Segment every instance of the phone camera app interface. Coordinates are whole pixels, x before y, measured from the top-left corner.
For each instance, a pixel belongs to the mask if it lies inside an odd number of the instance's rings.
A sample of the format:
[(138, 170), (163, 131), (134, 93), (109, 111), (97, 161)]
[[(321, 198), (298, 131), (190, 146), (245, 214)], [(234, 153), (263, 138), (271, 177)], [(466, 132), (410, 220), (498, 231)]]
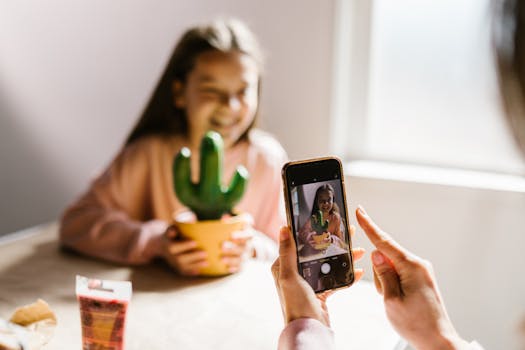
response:
[(351, 281), (351, 276), (348, 233), (346, 227), (342, 193), (342, 188), (340, 180), (330, 180), (299, 185), (291, 188), (291, 196), (294, 232), (298, 246), (299, 271), (312, 287), (316, 291), (331, 289), (346, 285)]

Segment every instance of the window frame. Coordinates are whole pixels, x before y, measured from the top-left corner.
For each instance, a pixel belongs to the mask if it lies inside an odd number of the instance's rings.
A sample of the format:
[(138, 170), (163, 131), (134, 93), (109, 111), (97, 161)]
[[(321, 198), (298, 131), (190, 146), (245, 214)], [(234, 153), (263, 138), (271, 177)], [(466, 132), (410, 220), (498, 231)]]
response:
[[(407, 164), (407, 174), (417, 169), (422, 169), (421, 176), (428, 173), (428, 169), (450, 169), (449, 176), (456, 171), (458, 177), (464, 178), (465, 174), (499, 174), (512, 176), (521, 192), (522, 185), (520, 179), (525, 180), (525, 172), (521, 171), (514, 172), (500, 169), (496, 166), (491, 170), (482, 170), (438, 163), (432, 160), (424, 164), (416, 160), (409, 161), (390, 158), (380, 158), (372, 154), (369, 147), (370, 137), (369, 121), (372, 53), (371, 48), (372, 40), (374, 0), (334, 0), (334, 31), (332, 89), (332, 97), (330, 109), (330, 151), (338, 155), (350, 165), (355, 161), (359, 161), (359, 173), (362, 177), (366, 172), (367, 164), (376, 171), (380, 162), (387, 166), (378, 167), (384, 171), (390, 169), (389, 164), (394, 166), (398, 178), (400, 165)], [(486, 177), (491, 179), (485, 187), (493, 187), (494, 177)], [(522, 169), (525, 169), (525, 162), (522, 162)], [(378, 174), (371, 174), (373, 178)], [(384, 177), (389, 177), (388, 172)]]

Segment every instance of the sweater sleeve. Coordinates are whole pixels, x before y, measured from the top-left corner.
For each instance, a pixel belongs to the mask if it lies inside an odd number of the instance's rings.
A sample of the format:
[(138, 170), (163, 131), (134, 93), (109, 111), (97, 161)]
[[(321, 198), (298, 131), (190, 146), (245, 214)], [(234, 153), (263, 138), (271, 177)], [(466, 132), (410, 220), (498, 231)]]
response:
[(264, 185), (262, 185), (266, 190), (266, 196), (263, 198), (258, 198), (264, 202), (264, 204), (256, 216), (255, 223), (255, 227), (257, 230), (262, 232), (274, 241), (277, 241), (279, 231), (282, 226), (286, 225), (286, 218), (282, 184), (280, 178), (275, 175)]
[(139, 142), (139, 144), (129, 146), (120, 153), (105, 172), (93, 182), (87, 192), (83, 195), (65, 211), (61, 220), (60, 231), (60, 241), (62, 245), (84, 254), (114, 262), (133, 265), (144, 264), (151, 260), (160, 253), (163, 236), (168, 224), (160, 220), (143, 220), (147, 211), (148, 174), (148, 151), (143, 149), (145, 145)]
[(482, 346), (476, 341), (473, 341), (469, 343), (468, 346), (465, 350), (484, 350)]
[(313, 231), (310, 218), (308, 218), (305, 223), (301, 228), (298, 233), (299, 242), (305, 244), (307, 243), (307, 238), (309, 234)]
[(334, 336), (333, 331), (317, 320), (308, 318), (302, 318), (290, 322), (284, 329), (279, 337), (278, 348), (280, 350), (303, 350), (326, 349), (326, 350), (335, 349)]
[(334, 223), (334, 227), (332, 233), (336, 235), (340, 240), (344, 241), (344, 236), (342, 230), (342, 222), (341, 217), (338, 213), (334, 213), (332, 221), (333, 219)]
[(252, 208), (254, 217), (254, 228), (269, 237), (274, 241), (277, 241), (278, 234), (281, 227), (286, 225), (286, 216), (283, 192), (283, 186), (281, 178), (281, 168), (288, 158), (286, 153), (279, 143), (272, 138), (266, 138), (265, 141), (257, 140), (257, 146), (251, 146), (252, 148), (248, 154), (248, 164), (252, 164), (248, 168), (253, 175), (250, 186), (255, 189), (245, 196), (245, 205)]
[[(335, 349), (334, 332), (317, 320), (309, 318), (302, 318), (290, 322), (283, 330), (280, 335), (278, 342), (278, 350), (313, 350), (318, 349), (331, 350)], [(476, 341), (473, 341), (460, 348), (464, 350), (484, 350), (482, 346)]]

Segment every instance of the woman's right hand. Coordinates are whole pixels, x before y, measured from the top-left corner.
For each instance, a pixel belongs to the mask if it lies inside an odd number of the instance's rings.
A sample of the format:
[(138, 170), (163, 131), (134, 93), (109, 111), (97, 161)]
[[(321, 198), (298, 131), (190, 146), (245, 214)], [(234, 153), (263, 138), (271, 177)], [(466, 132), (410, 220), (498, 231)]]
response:
[(205, 251), (197, 249), (197, 242), (190, 240), (175, 240), (177, 234), (176, 230), (173, 226), (169, 226), (164, 235), (163, 249), (163, 253), (162, 255), (165, 261), (176, 271), (181, 275), (190, 276), (198, 275), (201, 268), (208, 266), (207, 255)]
[(468, 344), (457, 333), (452, 324), (447, 313), (435, 279), (431, 264), (403, 248), (386, 233), (378, 227), (360, 206), (356, 211), (357, 221), (377, 250), (372, 252), (372, 259), (375, 281), (378, 292), (384, 296), (384, 302), (387, 316), (395, 329), (402, 336), (414, 347), (418, 349), (457, 349)]

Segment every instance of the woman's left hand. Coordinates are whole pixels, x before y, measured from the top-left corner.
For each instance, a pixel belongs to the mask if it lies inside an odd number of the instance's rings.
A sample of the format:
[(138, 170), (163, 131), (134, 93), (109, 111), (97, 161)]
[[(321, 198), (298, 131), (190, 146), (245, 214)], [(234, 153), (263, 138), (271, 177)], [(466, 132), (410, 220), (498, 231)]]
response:
[[(326, 305), (326, 300), (333, 292), (330, 291), (322, 293), (316, 295), (311, 287), (298, 272), (297, 267), (297, 256), (295, 242), (288, 227), (282, 227), (280, 233), (279, 256), (272, 266), (272, 272), (281, 304), (285, 324), (300, 318), (312, 318), (322, 322), (325, 326), (330, 326), (328, 311)], [(352, 251), (354, 261), (360, 260), (364, 254), (365, 250), (361, 248), (357, 248)], [(354, 269), (355, 281), (359, 280), (363, 274), (363, 269)], [(351, 226), (351, 233), (355, 232), (355, 228)]]

